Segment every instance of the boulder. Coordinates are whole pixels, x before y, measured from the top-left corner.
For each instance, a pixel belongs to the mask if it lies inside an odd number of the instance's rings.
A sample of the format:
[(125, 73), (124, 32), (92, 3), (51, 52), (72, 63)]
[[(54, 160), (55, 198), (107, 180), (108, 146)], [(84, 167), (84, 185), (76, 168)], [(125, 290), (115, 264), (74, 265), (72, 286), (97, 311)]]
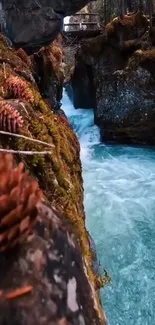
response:
[(63, 19), (65, 16), (70, 15), (75, 13), (87, 4), (90, 0), (63, 0), (59, 1), (55, 0), (41, 0), (37, 1), (33, 0), (26, 0), (22, 1), (16, 0), (5, 0), (7, 1), (0, 0), (0, 9), (1, 31), (10, 39), (14, 46), (19, 47), (25, 48), (29, 53), (40, 49), (44, 45), (48, 44), (55, 39), (58, 34), (62, 29), (63, 25)]
[[(4, 255), (1, 257), (0, 282), (1, 293), (3, 293), (4, 298), (0, 300), (0, 324), (10, 325), (15, 324), (23, 325), (29, 324), (34, 325), (36, 324), (41, 325), (45, 324), (56, 325), (80, 325), (85, 324), (100, 325), (101, 323), (97, 315), (93, 302), (93, 294), (86, 271), (86, 266), (75, 238), (74, 233), (70, 233), (64, 228), (61, 220), (62, 216), (53, 208), (49, 208), (43, 204), (39, 206), (40, 214), (40, 220), (36, 228), (35, 234), (28, 239), (28, 243), (10, 257), (10, 255)], [(32, 288), (32, 292), (18, 296), (17, 291), (25, 288)], [(17, 299), (4, 299), (10, 295), (15, 295)], [(90, 309), (92, 318), (89, 318)]]
[(97, 91), (97, 106), (95, 110), (95, 123), (100, 126), (102, 138), (103, 141), (114, 141), (120, 143), (150, 144), (155, 144), (155, 129), (154, 125), (155, 117), (155, 107), (154, 103), (155, 93), (155, 80), (151, 73), (147, 70), (139, 66), (134, 70), (126, 69), (117, 71), (110, 75), (104, 76), (104, 83), (100, 81)]
[[(153, 34), (148, 28), (148, 22), (146, 17), (142, 13), (138, 13), (122, 18), (115, 18), (112, 22), (107, 25), (104, 34), (93, 40), (84, 41), (77, 53), (74, 74), (72, 79), (78, 82), (72, 82), (74, 97), (77, 93), (77, 88), (73, 85), (78, 84), (82, 64), (85, 75), (81, 77), (78, 89), (78, 97), (82, 102), (81, 107), (85, 108), (85, 98), (91, 99), (92, 92), (88, 86), (87, 78), (91, 82), (93, 90), (95, 93), (95, 101), (90, 100), (94, 110), (95, 122), (100, 128), (103, 141), (113, 141), (121, 143), (150, 144), (155, 144), (155, 108), (154, 104), (155, 96), (155, 54)], [(86, 69), (88, 65), (92, 73), (90, 78)], [(85, 97), (83, 101), (83, 89), (85, 85)]]
[(155, 130), (154, 126), (155, 116), (155, 108), (154, 104), (155, 94), (155, 70), (154, 66), (155, 58), (155, 52), (154, 48), (149, 50), (136, 50), (129, 58), (123, 69), (117, 69), (113, 71), (107, 71), (103, 73), (101, 66), (103, 63), (103, 59), (96, 66), (95, 82), (96, 86), (96, 98), (97, 104), (94, 110), (95, 122), (100, 128), (103, 141), (114, 141), (120, 143), (151, 144), (155, 144)]

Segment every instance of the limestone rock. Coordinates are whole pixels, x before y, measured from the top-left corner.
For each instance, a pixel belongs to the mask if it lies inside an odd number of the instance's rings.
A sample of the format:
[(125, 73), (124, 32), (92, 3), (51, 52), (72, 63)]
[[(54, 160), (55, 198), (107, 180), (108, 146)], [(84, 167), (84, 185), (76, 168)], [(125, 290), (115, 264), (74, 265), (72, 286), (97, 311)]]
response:
[[(81, 46), (76, 55), (76, 61), (74, 73), (72, 78), (73, 94), (75, 99), (78, 93), (78, 99), (83, 100), (81, 89), (85, 88), (85, 98), (89, 98), (91, 105), (94, 109), (95, 122), (100, 128), (103, 141), (113, 141), (121, 143), (155, 144), (155, 110), (154, 106), (155, 92), (155, 70), (154, 66), (155, 58), (153, 31), (148, 29), (148, 22), (146, 17), (140, 13), (129, 16), (125, 16), (123, 19), (117, 18), (107, 25), (105, 32), (100, 36), (92, 40), (84, 41)], [(85, 99), (80, 105), (81, 107), (85, 107)], [(92, 100), (92, 93), (95, 93), (95, 100)], [(89, 83), (91, 83), (93, 91), (90, 91)], [(88, 72), (88, 65), (91, 72), (91, 78)], [(80, 71), (85, 71), (85, 75), (80, 74)], [(77, 91), (76, 84), (80, 84)], [(83, 65), (83, 70), (80, 69), (81, 65)]]
[(61, 108), (61, 103), (63, 87), (64, 75), (62, 67), (63, 51), (61, 45), (59, 45), (55, 40), (50, 46), (44, 47), (38, 52), (31, 56), (31, 59), (35, 68), (35, 78), (40, 90), (44, 97), (56, 112)]
[(131, 70), (127, 69), (123, 70), (118, 70), (112, 74), (106, 77), (106, 83), (103, 84), (101, 80), (97, 90), (97, 106), (95, 110), (95, 123), (101, 127), (103, 141), (114, 141), (120, 143), (155, 144), (155, 129), (153, 121), (155, 121), (155, 109), (154, 105), (155, 91), (155, 80), (149, 71), (139, 66), (136, 70)]
[(94, 305), (93, 294), (86, 271), (86, 266), (73, 233), (70, 233), (63, 227), (60, 214), (55, 209), (46, 207), (42, 203), (39, 207), (40, 220), (34, 235), (29, 238), (29, 242), (17, 252), (11, 256), (1, 256), (0, 281), (0, 288), (4, 295), (26, 285), (31, 285), (33, 289), (32, 293), (27, 294), (14, 299), (0, 299), (0, 325), (6, 325), (17, 324), (21, 325), (25, 324), (38, 325), (46, 324), (61, 325), (85, 325), (101, 325)]
[(58, 34), (61, 30), (63, 25), (63, 19), (65, 16), (73, 14), (86, 5), (90, 0), (63, 0), (59, 1), (55, 0), (41, 0), (37, 1), (33, 0), (23, 0), (25, 1), (17, 0), (1, 0), (0, 3), (1, 6), (0, 11), (0, 18), (1, 22), (2, 30), (15, 46), (25, 48), (29, 52), (33, 52), (37, 50), (43, 46), (48, 44), (55, 39)]

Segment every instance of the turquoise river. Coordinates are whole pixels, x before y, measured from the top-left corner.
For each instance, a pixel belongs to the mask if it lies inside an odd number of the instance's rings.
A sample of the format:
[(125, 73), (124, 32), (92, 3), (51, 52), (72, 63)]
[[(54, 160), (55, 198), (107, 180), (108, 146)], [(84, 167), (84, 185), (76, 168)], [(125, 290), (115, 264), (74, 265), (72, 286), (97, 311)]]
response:
[(99, 260), (104, 268), (108, 270), (112, 278), (112, 285), (107, 285), (101, 292), (102, 305), (107, 317), (108, 325), (155, 325), (155, 151), (151, 148), (143, 148), (118, 145), (106, 145), (100, 142), (99, 132), (98, 128), (94, 126), (92, 110), (75, 110), (64, 90), (63, 103), (63, 108), (80, 141), (85, 195), (84, 201), (87, 220), (87, 227), (95, 242)]

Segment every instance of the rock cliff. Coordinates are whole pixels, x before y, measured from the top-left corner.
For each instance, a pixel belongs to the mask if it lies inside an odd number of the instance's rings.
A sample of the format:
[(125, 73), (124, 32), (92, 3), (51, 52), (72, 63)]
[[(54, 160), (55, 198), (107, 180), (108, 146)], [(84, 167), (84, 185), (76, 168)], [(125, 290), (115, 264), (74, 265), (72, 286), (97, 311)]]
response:
[[(100, 128), (103, 141), (113, 141), (121, 143), (155, 144), (155, 129), (154, 125), (155, 117), (155, 108), (154, 104), (155, 94), (155, 73), (154, 64), (155, 60), (154, 37), (154, 20), (150, 28), (147, 17), (140, 12), (134, 14), (115, 19), (107, 25), (103, 34), (95, 39), (84, 41), (76, 54), (76, 63), (74, 72), (72, 76), (72, 82), (75, 107), (94, 107), (95, 122)], [(85, 92), (84, 102), (81, 102), (83, 96)]]
[[(16, 178), (11, 178), (11, 171), (12, 166), (7, 157), (6, 162), (2, 164), (3, 158), (0, 158), (0, 199), (1, 203), (0, 208), (1, 221), (0, 226), (0, 241), (1, 247), (0, 262), (0, 325), (50, 324), (61, 325), (73, 324), (77, 325), (90, 324), (98, 325), (105, 324), (105, 319), (101, 306), (98, 290), (105, 280), (93, 272), (93, 265), (95, 256), (91, 248), (90, 238), (85, 226), (85, 218), (83, 204), (83, 187), (82, 183), (79, 142), (66, 118), (56, 113), (48, 101), (41, 95), (47, 92), (47, 83), (52, 80), (59, 83), (62, 52), (60, 48), (54, 44), (49, 48), (42, 49), (38, 56), (41, 61), (41, 70), (36, 70), (40, 66), (35, 56), (29, 58), (22, 49), (17, 51), (8, 47), (6, 39), (1, 35), (0, 40), (0, 151), (13, 152), (14, 160), (17, 165), (21, 160), (33, 178), (38, 181), (39, 186), (43, 193), (44, 201), (39, 203), (35, 200), (36, 182), (30, 187), (31, 197), (27, 190), (25, 194), (26, 202), (20, 194), (22, 189), (28, 186), (24, 177), (20, 184), (21, 164), (15, 172), (19, 179), (19, 184), (9, 192), (9, 186), (13, 187)], [(12, 249), (11, 247), (22, 242), (19, 231), (21, 232), (28, 227), (31, 215), (32, 222), (37, 210), (39, 218), (32, 234), (23, 233), (26, 243)], [(45, 70), (46, 74), (48, 66), (49, 79), (43, 78), (44, 83), (40, 85), (39, 78)], [(49, 95), (53, 96), (55, 87), (53, 85), (53, 90), (47, 94), (47, 100)], [(30, 207), (34, 207), (30, 215)], [(28, 219), (21, 221), (26, 215)], [(12, 226), (16, 220), (15, 228)], [(11, 202), (8, 207), (7, 202)]]
[(73, 14), (79, 10), (87, 4), (90, 0), (63, 0), (59, 1), (55, 0), (41, 0), (37, 1), (33, 0), (26, 0), (22, 1), (18, 0), (0, 0), (0, 10), (1, 30), (9, 39), (16, 47), (21, 47), (32, 53), (40, 48), (44, 45), (46, 45), (53, 41), (61, 30), (63, 25), (63, 19), (65, 16)]

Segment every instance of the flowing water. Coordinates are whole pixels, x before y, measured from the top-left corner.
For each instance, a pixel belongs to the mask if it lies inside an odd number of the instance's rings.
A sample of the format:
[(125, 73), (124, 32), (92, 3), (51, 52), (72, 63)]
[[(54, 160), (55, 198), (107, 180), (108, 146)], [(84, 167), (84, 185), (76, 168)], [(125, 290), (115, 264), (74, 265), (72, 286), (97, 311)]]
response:
[(107, 286), (101, 290), (101, 296), (103, 307), (107, 317), (108, 325), (155, 325), (155, 151), (151, 148), (143, 148), (115, 145), (106, 145), (100, 143), (99, 132), (97, 127), (93, 125), (93, 114), (92, 110), (75, 110), (66, 93), (64, 91), (63, 104), (63, 108), (80, 140), (85, 196), (84, 202), (87, 219), (87, 227), (95, 242), (99, 260), (104, 268), (108, 270), (112, 278), (112, 285)]

